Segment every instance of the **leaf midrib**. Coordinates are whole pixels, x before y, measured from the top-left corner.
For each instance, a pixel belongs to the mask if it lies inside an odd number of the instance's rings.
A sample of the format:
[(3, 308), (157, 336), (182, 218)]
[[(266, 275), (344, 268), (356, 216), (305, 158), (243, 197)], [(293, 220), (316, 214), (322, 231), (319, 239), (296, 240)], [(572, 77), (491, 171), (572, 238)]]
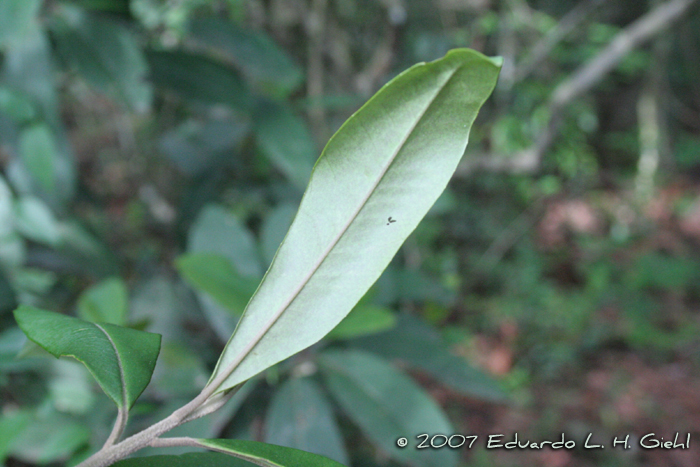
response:
[(374, 184), (344, 227), (321, 256), (321, 258), (303, 280), (294, 292), (273, 316), (270, 320), (229, 365), (220, 378), (219, 387), (227, 379), (258, 344), (266, 334), (295, 300), (325, 261), (360, 213), (379, 185), (414, 131), (434, 102), (462, 66), (457, 66), (445, 81), (437, 90), (404, 137), (384, 168)]
[(126, 382), (123, 365), (120, 354), (113, 340), (107, 331), (103, 327), (96, 323), (93, 323), (100, 331), (104, 333), (109, 342), (112, 346), (116, 357), (120, 380), (121, 384), (122, 400), (122, 406), (124, 409), (128, 409), (127, 387)]

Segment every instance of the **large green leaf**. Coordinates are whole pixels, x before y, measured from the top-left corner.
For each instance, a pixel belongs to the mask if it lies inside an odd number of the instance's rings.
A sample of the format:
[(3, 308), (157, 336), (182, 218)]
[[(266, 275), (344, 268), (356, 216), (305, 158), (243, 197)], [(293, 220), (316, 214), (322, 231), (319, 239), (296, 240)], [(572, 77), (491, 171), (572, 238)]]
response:
[(201, 439), (197, 441), (204, 447), (234, 456), (262, 467), (343, 467), (342, 464), (325, 457), (296, 449), (252, 441), (219, 439)]
[(270, 366), (318, 341), (342, 320), (384, 270), (408, 235), (412, 232), (444, 189), (463, 154), (471, 126), (479, 109), (494, 88), (500, 63), (468, 49), (452, 50), (444, 59), (414, 66), (391, 81), (345, 123), (331, 139), (317, 163), (295, 219), (271, 266), (222, 354), (212, 377), (218, 393), (232, 387)]
[(197, 254), (193, 253), (180, 256), (176, 261), (177, 268), (180, 273), (196, 290), (207, 293), (221, 305), (239, 315), (243, 312), (246, 304), (255, 291), (258, 280), (243, 277), (238, 274), (227, 259), (219, 255), (203, 253)]
[(149, 383), (160, 348), (160, 335), (107, 324), (95, 324), (56, 313), (40, 310), (30, 306), (22, 305), (14, 313), (19, 326), (29, 338), (56, 357), (71, 356), (83, 363), (92, 374), (105, 392), (121, 408), (130, 408)]
[(272, 102), (263, 102), (255, 109), (255, 133), (258, 146), (277, 168), (284, 173), (291, 182), (301, 188), (306, 186), (313, 167), (316, 150), (314, 142), (304, 120), (293, 113), (288, 107)]
[(236, 71), (222, 63), (201, 55), (178, 51), (152, 51), (147, 55), (151, 70), (151, 79), (154, 84), (171, 90), (179, 94), (182, 98), (205, 104), (224, 104), (236, 109), (245, 109), (249, 105), (247, 97), (249, 94)]
[(400, 315), (398, 326), (387, 332), (358, 339), (355, 343), (362, 348), (369, 350), (391, 359), (397, 359), (425, 372), (451, 388), (467, 396), (473, 396), (483, 399), (497, 401), (504, 401), (506, 396), (499, 384), (488, 375), (468, 364), (464, 359), (452, 354), (442, 340), (436, 330), (417, 318), (407, 315)]
[(363, 431), (370, 440), (392, 457), (420, 467), (453, 467), (457, 461), (457, 452), (451, 449), (433, 450), (415, 450), (413, 443), (406, 448), (398, 448), (396, 442), (399, 437), (406, 437), (414, 441), (416, 435), (421, 433), (438, 434), (450, 434), (454, 431), (447, 418), (435, 401), (408, 377), (400, 372), (389, 363), (371, 354), (354, 350), (325, 352), (320, 356), (321, 367), (326, 374), (328, 386), (333, 396)]
[(344, 464), (348, 463), (347, 453), (343, 445), (341, 434), (333, 415), (333, 409), (315, 382), (308, 378), (293, 378), (281, 385), (272, 398), (266, 419), (265, 432), (265, 441), (271, 444), (294, 448), (328, 457)]
[(190, 31), (193, 38), (213, 48), (234, 62), (238, 68), (242, 70), (248, 80), (254, 84), (259, 90), (275, 96), (284, 97), (301, 84), (303, 77), (300, 69), (289, 57), (268, 35), (263, 32), (250, 29), (245, 29), (229, 21), (211, 17), (195, 19), (190, 23)]
[(54, 30), (54, 36), (64, 61), (84, 77), (87, 81), (103, 91), (112, 95), (122, 101), (130, 108), (138, 112), (144, 112), (150, 108), (152, 97), (151, 85), (147, 81), (148, 67), (144, 54), (131, 33), (118, 23), (97, 15), (89, 15), (77, 10), (70, 20), (60, 23)]

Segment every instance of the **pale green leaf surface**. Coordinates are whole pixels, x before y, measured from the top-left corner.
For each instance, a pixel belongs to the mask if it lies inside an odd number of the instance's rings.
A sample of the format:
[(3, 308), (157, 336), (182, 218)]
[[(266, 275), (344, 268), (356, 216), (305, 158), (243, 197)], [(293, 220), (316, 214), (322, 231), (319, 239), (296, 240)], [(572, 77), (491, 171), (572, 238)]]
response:
[(499, 69), (497, 62), (469, 49), (452, 50), (444, 59), (426, 64), (418, 64), (391, 81), (343, 125), (331, 139), (317, 163), (295, 219), (272, 264), (220, 358), (212, 378), (227, 379), (216, 390), (223, 391), (244, 381), (268, 367), (318, 341), (341, 321), (375, 281), (444, 189), (463, 154), (471, 125), (479, 109), (494, 88)]
[(95, 324), (56, 313), (40, 310), (30, 306), (22, 305), (15, 312), (15, 317), (20, 327), (29, 338), (56, 357), (70, 356), (78, 360), (86, 366), (109, 397), (120, 407), (130, 408), (149, 383), (160, 348), (160, 339), (159, 335), (108, 324)]
[(395, 325), (397, 320), (395, 315), (389, 309), (379, 306), (359, 303), (327, 336), (328, 339), (349, 339), (377, 333), (388, 330)]
[(113, 277), (105, 280), (94, 285), (82, 293), (78, 300), (78, 307), (77, 312), (79, 317), (87, 321), (108, 323), (121, 326), (125, 325), (127, 321), (128, 307), (128, 293), (126, 285), (122, 279), (117, 277)]
[(325, 456), (344, 464), (348, 464), (348, 457), (342, 439), (340, 431), (335, 421), (332, 407), (315, 382), (308, 378), (293, 378), (282, 384), (275, 393), (270, 403), (266, 418), (265, 431), (265, 442), (276, 445), (293, 448)]
[(269, 160), (294, 184), (302, 190), (306, 185), (313, 168), (316, 151), (314, 142), (304, 120), (293, 113), (288, 107), (272, 102), (262, 102), (255, 110), (255, 133), (257, 145)]
[(399, 315), (399, 325), (387, 332), (358, 339), (355, 344), (362, 348), (379, 354), (387, 358), (400, 360), (427, 373), (452, 389), (468, 396), (475, 396), (484, 400), (505, 401), (506, 395), (495, 380), (488, 375), (472, 366), (464, 359), (452, 354), (434, 329), (417, 318), (407, 315)]
[(262, 467), (343, 467), (343, 465), (326, 457), (292, 448), (273, 445), (254, 441), (219, 439), (199, 439), (198, 441), (204, 447), (234, 456)]
[(455, 466), (457, 462), (457, 452), (449, 449), (437, 450), (420, 450), (409, 448), (397, 448), (396, 440), (403, 436), (410, 438), (420, 433), (447, 434), (455, 432), (447, 418), (435, 401), (408, 377), (400, 372), (389, 363), (369, 353), (352, 350), (348, 351), (326, 351), (320, 357), (321, 367), (325, 371), (329, 390), (348, 415), (362, 430), (370, 440), (393, 458), (421, 467), (446, 467)]
[(188, 240), (188, 253), (211, 253), (220, 255), (228, 259), (241, 275), (258, 279), (262, 273), (262, 268), (254, 237), (238, 217), (222, 206), (211, 204), (203, 208), (190, 230)]
[(258, 281), (254, 279), (243, 277), (234, 269), (229, 260), (219, 255), (204, 253), (191, 253), (179, 257), (176, 261), (176, 267), (185, 280), (197, 290), (208, 294), (221, 305), (239, 315), (243, 312), (245, 306), (256, 289)]

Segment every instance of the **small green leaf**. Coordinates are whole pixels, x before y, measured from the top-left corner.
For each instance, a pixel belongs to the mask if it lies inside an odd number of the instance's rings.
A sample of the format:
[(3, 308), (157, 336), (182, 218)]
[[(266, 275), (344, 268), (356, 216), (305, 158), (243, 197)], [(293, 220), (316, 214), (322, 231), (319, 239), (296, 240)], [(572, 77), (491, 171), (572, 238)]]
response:
[(223, 53), (241, 69), (248, 80), (255, 84), (256, 88), (274, 97), (285, 97), (302, 83), (303, 77), (301, 70), (289, 57), (268, 35), (263, 32), (250, 29), (244, 29), (232, 22), (212, 17), (195, 19), (191, 22), (190, 31), (193, 38)]
[(180, 256), (176, 261), (176, 267), (185, 280), (197, 290), (207, 293), (221, 305), (239, 315), (243, 312), (246, 305), (256, 289), (258, 280), (242, 277), (234, 269), (229, 261), (225, 258), (217, 255), (203, 253), (201, 254), (189, 254)]
[(17, 323), (29, 338), (56, 357), (65, 356), (73, 357), (85, 365), (95, 378), (107, 395), (120, 407), (130, 408), (149, 383), (160, 348), (160, 336), (154, 334), (108, 324), (94, 324), (78, 319), (24, 305), (21, 305), (14, 313)]
[(387, 332), (358, 339), (355, 344), (362, 348), (379, 354), (386, 358), (399, 360), (427, 373), (452, 389), (468, 396), (475, 396), (484, 400), (503, 401), (507, 397), (498, 384), (492, 377), (468, 364), (466, 360), (452, 354), (434, 329), (417, 318), (405, 314), (399, 316), (399, 325)]
[(254, 441), (215, 439), (199, 439), (198, 441), (203, 447), (228, 454), (262, 467), (344, 467), (339, 463), (326, 457), (296, 449), (278, 446)]
[(42, 188), (49, 192), (54, 190), (56, 183), (56, 172), (55, 159), (57, 150), (53, 134), (46, 124), (41, 123), (30, 126), (21, 132), (19, 141), (20, 155), (27, 169)]
[(331, 139), (317, 162), (293, 224), (219, 360), (210, 381), (219, 393), (235, 386), (274, 364), (320, 340), (345, 317), (376, 280), (445, 188), (465, 150), (471, 126), (481, 106), (494, 89), (501, 62), (471, 50), (460, 49), (449, 52), (445, 58), (426, 64), (418, 64), (398, 76), (384, 87), (345, 123)]
[(272, 102), (263, 102), (255, 110), (255, 128), (256, 142), (262, 151), (281, 172), (285, 174), (290, 181), (300, 188), (304, 188), (308, 182), (315, 161), (316, 151), (314, 142), (304, 120), (294, 114), (288, 107)]
[(77, 312), (79, 317), (87, 321), (96, 322), (102, 322), (122, 326), (126, 325), (127, 321), (128, 305), (128, 293), (126, 285), (122, 279), (115, 277), (103, 281), (91, 287), (82, 293), (78, 300), (78, 307)]
[(365, 304), (358, 304), (327, 336), (328, 339), (349, 339), (385, 331), (393, 327), (396, 323), (396, 316), (389, 310), (380, 306)]
[(266, 419), (265, 430), (265, 441), (271, 444), (293, 448), (325, 456), (344, 464), (348, 464), (348, 458), (339, 429), (335, 421), (332, 407), (315, 382), (308, 378), (293, 378), (281, 385), (272, 398)]
[(456, 465), (458, 457), (456, 451), (451, 449), (433, 450), (420, 450), (412, 448), (398, 448), (396, 442), (397, 438), (403, 436), (412, 437), (419, 433), (446, 434), (455, 432), (443, 411), (425, 391), (387, 362), (371, 354), (352, 350), (348, 351), (327, 351), (320, 356), (321, 368), (325, 371), (329, 390), (348, 415), (363, 431), (370, 440), (393, 458), (422, 467), (450, 467)]
[(188, 240), (188, 253), (212, 253), (228, 258), (240, 275), (259, 279), (262, 274), (262, 267), (253, 235), (233, 213), (219, 205), (210, 204), (204, 207), (190, 230)]
[(77, 16), (54, 28), (54, 36), (63, 59), (89, 82), (98, 88), (124, 102), (128, 107), (137, 112), (145, 112), (150, 108), (152, 97), (151, 85), (147, 82), (148, 68), (146, 60), (139, 46), (130, 31), (118, 23), (98, 15), (91, 15), (80, 12)]
[(235, 70), (222, 63), (202, 55), (198, 55), (187, 52), (175, 51), (152, 51), (147, 54), (151, 70), (151, 80), (154, 85), (166, 88), (177, 93), (183, 98), (205, 104), (223, 104), (235, 109), (246, 110), (249, 105), (248, 99), (249, 93)]

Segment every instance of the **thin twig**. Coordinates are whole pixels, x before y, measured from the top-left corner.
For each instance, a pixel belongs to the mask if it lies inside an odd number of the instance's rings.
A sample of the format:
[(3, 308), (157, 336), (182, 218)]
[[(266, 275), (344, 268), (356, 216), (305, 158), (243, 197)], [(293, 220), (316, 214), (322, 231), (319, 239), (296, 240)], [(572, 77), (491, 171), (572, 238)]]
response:
[(514, 172), (533, 172), (539, 168), (543, 155), (550, 147), (558, 130), (563, 109), (574, 100), (597, 84), (608, 73), (630, 52), (678, 20), (698, 0), (671, 0), (654, 9), (634, 22), (615, 36), (608, 46), (589, 62), (582, 66), (569, 78), (557, 86), (551, 97), (549, 106), (550, 116), (548, 124), (536, 139), (532, 146), (512, 156), (502, 155), (490, 155), (477, 158), (473, 157), (464, 160), (457, 169), (457, 175), (463, 177), (477, 169), (502, 170)]
[(514, 73), (514, 81), (518, 82), (528, 77), (544, 60), (548, 58), (554, 48), (567, 36), (574, 30), (580, 26), (594, 10), (608, 0), (588, 0), (590, 1), (580, 3), (560, 19), (557, 23), (545, 36), (534, 45), (531, 50), (517, 67)]
[(102, 449), (104, 449), (113, 446), (121, 437), (128, 421), (128, 408), (124, 406), (118, 408), (118, 411), (114, 426), (108, 438), (104, 444)]
[(204, 447), (196, 439), (187, 437), (172, 437), (170, 438), (157, 438), (151, 441), (149, 445), (154, 448), (181, 447), (196, 447), (200, 448)]

